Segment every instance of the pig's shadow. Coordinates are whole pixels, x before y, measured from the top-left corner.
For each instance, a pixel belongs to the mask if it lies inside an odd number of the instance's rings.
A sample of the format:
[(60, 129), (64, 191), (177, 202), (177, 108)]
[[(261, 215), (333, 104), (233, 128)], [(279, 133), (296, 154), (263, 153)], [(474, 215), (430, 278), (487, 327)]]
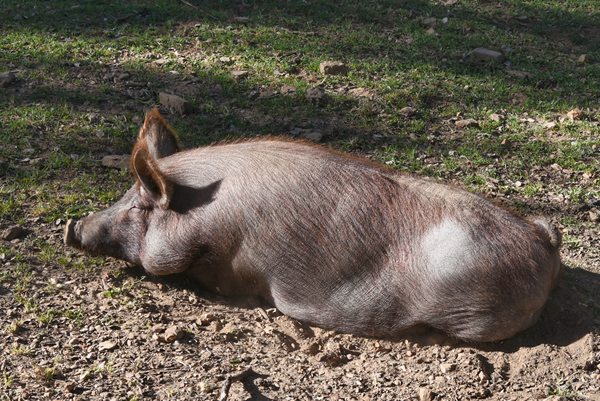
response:
[(542, 344), (547, 344), (559, 346), (565, 346), (573, 343), (589, 333), (599, 329), (600, 305), (598, 291), (600, 287), (600, 274), (579, 268), (573, 268), (563, 265), (563, 271), (556, 287), (553, 291), (538, 322), (522, 333), (510, 339), (498, 343), (482, 344), (477, 348), (488, 351), (514, 352), (523, 347), (532, 347)]
[[(600, 303), (597, 291), (600, 286), (600, 274), (579, 268), (572, 268), (564, 266), (557, 286), (553, 291), (540, 318), (532, 327), (509, 339), (494, 343), (466, 343), (447, 336), (441, 332), (428, 328), (419, 327), (406, 333), (404, 337), (394, 340), (402, 340), (407, 339), (421, 345), (441, 344), (459, 347), (475, 347), (485, 351), (498, 351), (512, 353), (524, 347), (534, 347), (541, 344), (564, 346), (571, 344), (591, 332), (598, 329), (598, 316), (600, 316)], [(270, 308), (272, 306), (256, 298), (238, 297), (226, 298), (202, 289), (199, 285), (183, 274), (164, 277), (153, 277), (147, 276), (147, 280), (154, 282), (160, 282), (174, 288), (179, 288), (194, 292), (199, 297), (203, 299), (209, 304), (215, 304), (246, 309), (252, 309), (258, 307)], [(136, 276), (145, 275), (142, 268), (129, 268), (127, 273)]]

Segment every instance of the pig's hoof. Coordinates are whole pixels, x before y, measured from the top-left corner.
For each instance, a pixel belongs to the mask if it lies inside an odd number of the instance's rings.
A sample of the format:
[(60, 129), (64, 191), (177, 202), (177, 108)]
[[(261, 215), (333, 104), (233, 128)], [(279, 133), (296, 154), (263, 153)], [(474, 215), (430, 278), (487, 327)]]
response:
[(76, 221), (72, 219), (69, 219), (66, 224), (63, 239), (65, 245), (73, 245), (76, 243), (75, 236), (75, 229)]

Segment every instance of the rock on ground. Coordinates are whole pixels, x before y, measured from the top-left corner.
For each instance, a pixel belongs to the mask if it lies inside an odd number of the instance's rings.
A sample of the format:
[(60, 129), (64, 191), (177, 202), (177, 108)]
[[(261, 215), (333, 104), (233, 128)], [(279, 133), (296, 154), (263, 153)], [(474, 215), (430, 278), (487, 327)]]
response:
[(326, 61), (320, 63), (320, 70), (321, 74), (326, 75), (347, 75), (349, 71), (349, 67), (345, 63), (337, 61)]

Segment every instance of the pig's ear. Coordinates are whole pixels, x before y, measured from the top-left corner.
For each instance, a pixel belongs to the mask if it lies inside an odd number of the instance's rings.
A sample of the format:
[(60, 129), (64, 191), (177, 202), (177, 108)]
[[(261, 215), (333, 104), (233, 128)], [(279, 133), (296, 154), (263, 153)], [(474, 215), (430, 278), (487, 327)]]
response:
[(139, 185), (139, 189), (142, 197), (147, 198), (152, 203), (163, 209), (168, 209), (173, 191), (173, 186), (159, 169), (157, 165), (156, 160), (151, 154), (145, 139), (139, 139), (133, 150), (130, 162), (131, 170)]
[(138, 142), (145, 140), (147, 145), (148, 151), (152, 158), (157, 159), (165, 157), (175, 153), (179, 150), (177, 139), (173, 129), (162, 116), (157, 108), (155, 107), (146, 113), (144, 122), (140, 130), (138, 138)]

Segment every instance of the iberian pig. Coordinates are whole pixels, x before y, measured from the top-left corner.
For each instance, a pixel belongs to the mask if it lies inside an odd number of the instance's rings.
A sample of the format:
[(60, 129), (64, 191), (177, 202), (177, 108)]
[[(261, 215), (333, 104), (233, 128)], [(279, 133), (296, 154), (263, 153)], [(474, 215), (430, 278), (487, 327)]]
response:
[(180, 151), (173, 131), (155, 108), (147, 113), (131, 156), (131, 169), (135, 182), (122, 199), (108, 209), (67, 224), (64, 242), (93, 254), (108, 255), (142, 266), (149, 274), (158, 275), (186, 272), (203, 286), (222, 295), (258, 296), (289, 316), (317, 326), (360, 335), (395, 338), (412, 326), (430, 326), (467, 341), (492, 341), (504, 339), (534, 324), (556, 281), (559, 270), (560, 233), (544, 220), (527, 221), (473, 194), (429, 180), (408, 176), (358, 157), (351, 156), (307, 143), (274, 138), (252, 139)]

